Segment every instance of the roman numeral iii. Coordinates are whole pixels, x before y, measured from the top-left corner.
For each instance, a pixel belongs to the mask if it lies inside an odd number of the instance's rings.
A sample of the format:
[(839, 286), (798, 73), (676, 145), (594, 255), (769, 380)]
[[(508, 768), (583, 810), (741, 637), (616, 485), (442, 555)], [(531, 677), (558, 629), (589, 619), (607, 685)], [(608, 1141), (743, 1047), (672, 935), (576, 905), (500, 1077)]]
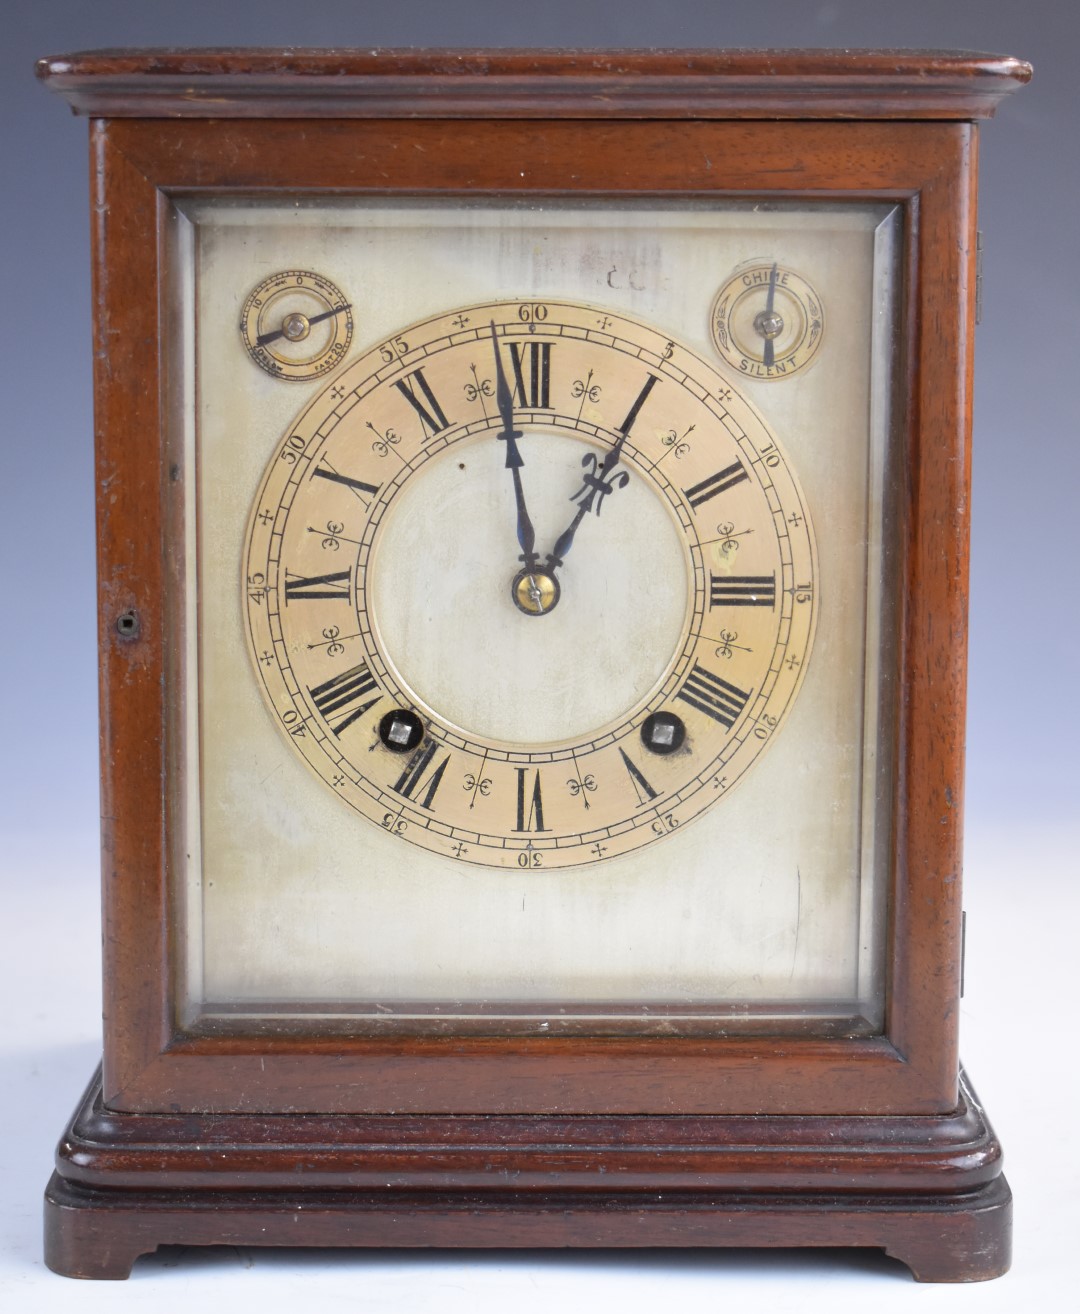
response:
[(734, 606), (760, 606), (775, 607), (776, 595), (775, 574), (767, 576), (718, 576), (713, 573), (710, 577), (709, 607)]

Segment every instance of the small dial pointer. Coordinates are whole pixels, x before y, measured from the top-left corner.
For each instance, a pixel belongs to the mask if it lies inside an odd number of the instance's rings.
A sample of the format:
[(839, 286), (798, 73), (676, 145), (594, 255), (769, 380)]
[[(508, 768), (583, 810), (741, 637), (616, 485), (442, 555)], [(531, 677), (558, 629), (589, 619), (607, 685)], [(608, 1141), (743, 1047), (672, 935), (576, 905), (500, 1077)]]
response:
[[(287, 316), (283, 326), (275, 330), (258, 335), (256, 342), (256, 346), (264, 346), (283, 337), (287, 337), (299, 339), (305, 336), (308, 328), (351, 309), (351, 303), (346, 303), (311, 317), (307, 317), (296, 315)], [(294, 334), (288, 328), (290, 321), (301, 321), (304, 323), (304, 332)]]
[(766, 304), (763, 321), (765, 336), (763, 363), (766, 367), (773, 367), (775, 358), (774, 343), (775, 333), (772, 332), (773, 322), (773, 313), (777, 274), (777, 264), (774, 262), (771, 268)]

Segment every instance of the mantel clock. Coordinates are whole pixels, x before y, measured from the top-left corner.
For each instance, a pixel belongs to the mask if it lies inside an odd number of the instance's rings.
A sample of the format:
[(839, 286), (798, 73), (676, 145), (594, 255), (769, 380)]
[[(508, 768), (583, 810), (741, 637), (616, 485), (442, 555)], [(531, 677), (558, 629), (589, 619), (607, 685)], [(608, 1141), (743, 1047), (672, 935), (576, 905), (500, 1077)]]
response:
[(47, 1197), (47, 1262), (63, 1274), (119, 1278), (159, 1243), (397, 1246), (881, 1246), (927, 1281), (990, 1278), (1008, 1267), (1009, 1201), (998, 1144), (957, 1062), (968, 471), (975, 262), (975, 124), (1031, 72), (1011, 58), (900, 52), (551, 52), (116, 51), (42, 60), (38, 73), (92, 123), (106, 977), (104, 1062), (64, 1137)]

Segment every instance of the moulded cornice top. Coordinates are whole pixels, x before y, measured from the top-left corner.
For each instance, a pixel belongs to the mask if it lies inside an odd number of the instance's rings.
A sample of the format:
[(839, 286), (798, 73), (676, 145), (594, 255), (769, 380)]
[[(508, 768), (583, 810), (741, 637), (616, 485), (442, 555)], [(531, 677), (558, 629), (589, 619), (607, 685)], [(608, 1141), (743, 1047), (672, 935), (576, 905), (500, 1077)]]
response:
[(118, 49), (75, 53), (38, 60), (36, 74), (80, 113), (106, 118), (380, 118), (925, 119), (968, 120), (991, 116), (1001, 98), (1031, 78), (1031, 65), (1015, 58), (980, 53), (906, 50), (657, 50), (653, 51), (258, 49)]

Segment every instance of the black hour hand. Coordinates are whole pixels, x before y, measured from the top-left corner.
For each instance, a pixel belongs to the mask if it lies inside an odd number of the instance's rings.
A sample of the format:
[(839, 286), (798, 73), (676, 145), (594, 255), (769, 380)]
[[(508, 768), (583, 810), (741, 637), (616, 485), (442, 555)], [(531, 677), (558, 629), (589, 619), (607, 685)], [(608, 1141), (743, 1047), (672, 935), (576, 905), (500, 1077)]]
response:
[(659, 378), (650, 374), (618, 430), (619, 437), (600, 462), (595, 453), (587, 453), (582, 460), (584, 473), (582, 487), (570, 498), (579, 503), (577, 512), (565, 531), (560, 535), (546, 561), (547, 568), (553, 571), (561, 567), (582, 521), (589, 512), (594, 509), (599, 517), (604, 499), (617, 488), (624, 487), (630, 480), (626, 471), (614, 471), (620, 461), (623, 447), (641, 409)]
[[(547, 559), (547, 568), (554, 570), (562, 566), (565, 557), (569, 551), (577, 530), (585, 516), (594, 508), (599, 516), (604, 498), (617, 488), (624, 487), (630, 478), (626, 471), (611, 472), (618, 459), (617, 449), (613, 448), (608, 459), (601, 463), (595, 453), (587, 453), (582, 460), (582, 465), (585, 470), (582, 486), (571, 499), (578, 502), (578, 508), (573, 519), (565, 531), (560, 535)], [(614, 452), (615, 460), (609, 460)]]

